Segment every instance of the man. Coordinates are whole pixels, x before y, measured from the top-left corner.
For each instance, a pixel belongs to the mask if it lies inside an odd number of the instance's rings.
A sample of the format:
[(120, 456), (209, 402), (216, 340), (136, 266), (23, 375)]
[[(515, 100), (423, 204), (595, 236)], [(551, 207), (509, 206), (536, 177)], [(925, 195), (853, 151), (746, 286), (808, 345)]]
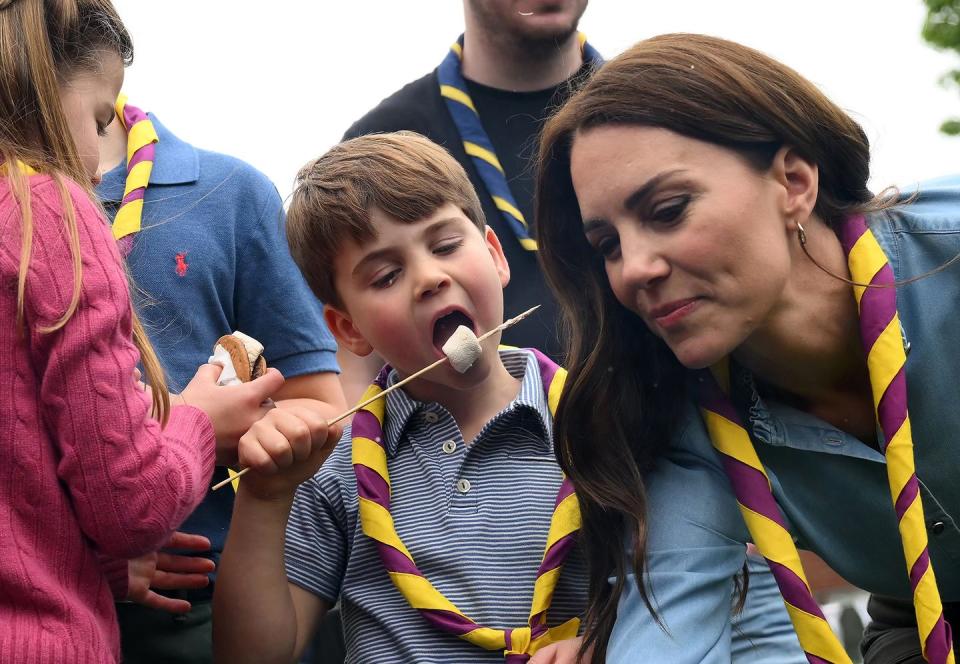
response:
[[(375, 132), (413, 130), (444, 146), (465, 168), (478, 193), (487, 221), (499, 236), (514, 277), (504, 291), (506, 316), (514, 315), (538, 303), (542, 308), (529, 318), (504, 333), (503, 344), (539, 348), (556, 360), (562, 360), (557, 330), (557, 307), (539, 268), (533, 244), (533, 182), (532, 161), (535, 156), (539, 132), (552, 109), (557, 108), (600, 61), (599, 55), (579, 38), (577, 27), (588, 0), (464, 0), (465, 29), (460, 57), (455, 46), (436, 70), (396, 91), (347, 130), (344, 139)], [(378, 368), (376, 360), (364, 362), (342, 350), (339, 357), (344, 369), (343, 380), (349, 402), (359, 397)], [(502, 175), (491, 165), (489, 155), (502, 166)]]
[[(284, 236), (281, 198), (266, 177), (244, 162), (228, 156), (200, 150), (176, 137), (155, 118), (126, 103), (123, 95), (117, 103), (118, 120), (111, 124), (101, 142), (100, 171), (105, 174), (97, 190), (113, 223), (114, 233), (132, 275), (140, 314), (173, 391), (179, 391), (211, 353), (213, 343), (222, 335), (239, 329), (264, 343), (266, 360), (284, 374), (286, 382), (276, 396), (279, 408), (294, 399), (329, 416), (341, 410), (344, 403), (336, 372), (335, 344), (321, 317), (321, 309), (291, 259)], [(152, 606), (181, 611), (193, 604), (188, 614), (175, 615), (136, 604), (118, 604), (124, 662), (212, 663), (211, 584), (194, 590), (176, 592), (172, 600), (153, 595)], [(232, 512), (234, 491), (228, 488), (209, 495), (181, 529), (210, 539), (209, 559), (219, 560)], [(161, 554), (157, 567), (164, 572), (198, 572), (211, 570), (214, 565)], [(203, 538), (180, 536), (173, 545), (188, 544), (191, 549), (205, 549)], [(226, 468), (218, 468), (213, 481), (226, 477)]]

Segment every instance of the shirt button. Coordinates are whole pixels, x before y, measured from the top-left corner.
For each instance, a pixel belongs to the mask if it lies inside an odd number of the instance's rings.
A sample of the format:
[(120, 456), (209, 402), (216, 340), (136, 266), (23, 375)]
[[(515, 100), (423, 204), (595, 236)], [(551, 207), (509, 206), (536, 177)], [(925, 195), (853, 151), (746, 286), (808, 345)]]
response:
[(448, 440), (443, 443), (442, 447), (443, 451), (447, 454), (453, 454), (456, 450), (456, 443), (452, 440)]
[(438, 422), (439, 416), (435, 412), (429, 411), (423, 414), (423, 418), (426, 422), (430, 424), (434, 424)]
[(945, 530), (945, 526), (944, 522), (940, 521), (935, 521), (930, 524), (929, 527), (931, 531), (934, 535), (940, 535)]
[(469, 480), (465, 479), (461, 479), (457, 481), (457, 488), (460, 493), (465, 494), (469, 492), (471, 488), (471, 484)]

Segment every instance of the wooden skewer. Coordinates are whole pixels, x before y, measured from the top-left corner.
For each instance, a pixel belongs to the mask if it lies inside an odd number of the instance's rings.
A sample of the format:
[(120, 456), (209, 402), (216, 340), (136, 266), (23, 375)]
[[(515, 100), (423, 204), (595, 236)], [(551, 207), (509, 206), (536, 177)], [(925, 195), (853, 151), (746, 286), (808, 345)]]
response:
[[(356, 405), (342, 414), (327, 422), (328, 427), (346, 418), (379, 399), (383, 398), (393, 391), (400, 388), (411, 381), (434, 369), (449, 360), (446, 355), (372, 397)], [(498, 332), (508, 328), (522, 320), (538, 309), (542, 305), (536, 305), (526, 311), (506, 321), (477, 338), (478, 343), (483, 341)], [(219, 482), (212, 487), (214, 491), (223, 487), (247, 473), (251, 469), (247, 467), (230, 477)]]

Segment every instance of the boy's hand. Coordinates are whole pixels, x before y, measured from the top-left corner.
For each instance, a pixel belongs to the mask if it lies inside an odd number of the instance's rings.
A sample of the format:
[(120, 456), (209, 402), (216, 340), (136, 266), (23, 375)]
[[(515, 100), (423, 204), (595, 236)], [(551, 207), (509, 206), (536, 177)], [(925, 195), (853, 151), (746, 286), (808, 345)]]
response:
[(258, 498), (269, 500), (292, 496), (298, 485), (313, 475), (332, 451), (341, 434), (342, 427), (338, 425), (328, 427), (326, 419), (312, 408), (292, 404), (281, 408), (275, 408), (254, 424), (240, 439), (238, 450), (240, 464), (252, 470), (241, 480), (241, 486)]
[(592, 654), (592, 648), (587, 652), (582, 660), (577, 660), (577, 654), (582, 641), (582, 637), (572, 638), (554, 643), (539, 650), (530, 660), (529, 664), (577, 664), (579, 661), (590, 662)]

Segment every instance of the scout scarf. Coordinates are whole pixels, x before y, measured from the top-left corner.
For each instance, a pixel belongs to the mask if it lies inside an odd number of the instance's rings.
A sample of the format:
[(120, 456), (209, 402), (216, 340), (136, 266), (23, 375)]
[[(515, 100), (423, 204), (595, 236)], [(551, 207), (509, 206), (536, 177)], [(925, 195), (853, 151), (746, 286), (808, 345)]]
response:
[[(437, 70), (440, 91), (459, 134), (466, 152), (471, 158), (484, 185), (507, 224), (524, 248), (531, 251), (537, 251), (537, 241), (531, 237), (527, 222), (519, 209), (511, 192), (502, 166), (495, 153), (494, 147), (483, 128), (478, 112), (471, 99), (462, 71), (462, 53), (464, 38), (462, 34), (451, 47), (450, 51)], [(602, 58), (597, 51), (586, 42), (586, 38), (581, 32), (579, 36), (583, 61), (595, 65), (602, 63)]]
[(114, 219), (112, 231), (123, 255), (127, 256), (132, 248), (132, 236), (141, 230), (144, 197), (145, 191), (148, 184), (155, 156), (155, 145), (159, 140), (153, 124), (142, 110), (127, 103), (127, 96), (121, 93), (116, 102), (116, 112), (127, 133), (127, 173), (123, 197)]
[[(849, 219), (841, 230), (841, 242), (847, 255), (852, 280), (885, 288), (854, 287), (859, 309), (861, 336), (867, 359), (876, 416), (882, 435), (889, 483), (896, 513), (909, 575), (923, 655), (930, 664), (954, 664), (950, 627), (944, 620), (943, 609), (930, 559), (918, 480), (916, 476), (910, 422), (908, 414), (905, 369), (906, 358), (896, 306), (895, 278), (886, 256), (862, 215)], [(770, 484), (747, 430), (728, 396), (729, 390), (729, 366), (727, 360), (700, 375), (700, 406), (709, 434), (727, 472), (751, 536), (773, 572), (804, 651), (811, 663), (851, 662), (812, 597), (795, 546), (771, 490)]]
[[(556, 627), (548, 628), (546, 615), (564, 562), (574, 544), (581, 522), (578, 502), (571, 482), (564, 477), (557, 496), (544, 554), (535, 581), (532, 604), (527, 625), (513, 629), (490, 628), (475, 623), (441, 594), (420, 571), (396, 531), (391, 513), (391, 490), (383, 428), (386, 407), (384, 399), (379, 399), (358, 412), (352, 422), (352, 462), (358, 485), (360, 523), (364, 533), (376, 542), (380, 557), (392, 581), (411, 606), (415, 608), (433, 625), (488, 650), (503, 650), (507, 664), (523, 664), (539, 649), (553, 642), (576, 636), (580, 620), (574, 618)], [(533, 350), (539, 366), (551, 414), (555, 412), (567, 373), (538, 351)], [(369, 399), (384, 390), (390, 369), (387, 365), (362, 398)]]

